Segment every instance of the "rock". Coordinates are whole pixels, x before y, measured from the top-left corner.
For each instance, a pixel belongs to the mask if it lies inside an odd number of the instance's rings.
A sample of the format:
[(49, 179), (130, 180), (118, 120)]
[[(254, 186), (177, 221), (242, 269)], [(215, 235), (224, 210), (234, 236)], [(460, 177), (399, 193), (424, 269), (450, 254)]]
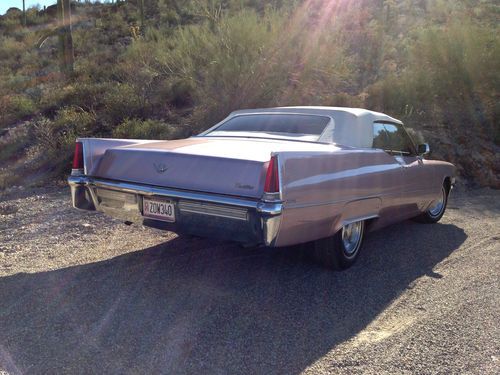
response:
[(0, 215), (8, 215), (16, 213), (18, 210), (18, 208), (16, 206), (8, 204), (5, 205), (1, 206), (0, 207)]

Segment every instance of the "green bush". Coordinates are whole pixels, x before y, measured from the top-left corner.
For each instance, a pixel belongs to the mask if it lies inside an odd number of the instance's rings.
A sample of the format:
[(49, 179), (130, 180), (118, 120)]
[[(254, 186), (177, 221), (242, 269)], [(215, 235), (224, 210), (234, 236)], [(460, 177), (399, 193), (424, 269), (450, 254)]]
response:
[(10, 98), (10, 110), (13, 115), (18, 118), (22, 118), (33, 113), (35, 109), (35, 105), (31, 99), (23, 95), (17, 95)]
[(0, 162), (4, 163), (5, 162), (10, 159), (16, 158), (22, 151), (30, 141), (27, 132), (22, 131), (14, 136), (10, 136), (10, 142), (0, 144)]
[(162, 121), (149, 119), (148, 120), (132, 119), (127, 119), (116, 127), (113, 132), (113, 136), (119, 138), (146, 139), (169, 139), (174, 133), (172, 125), (166, 123)]
[(55, 102), (62, 106), (71, 106), (80, 107), (88, 111), (90, 111), (102, 106), (106, 94), (111, 88), (112, 84), (107, 82), (103, 83), (87, 82), (82, 82), (76, 85), (74, 84), (67, 85), (62, 92), (60, 92), (61, 95)]
[(31, 134), (36, 139), (39, 146), (44, 152), (45, 156), (50, 159), (62, 164), (66, 163), (70, 160), (73, 150), (76, 137), (83, 137), (95, 134), (96, 119), (94, 114), (77, 107), (66, 107), (57, 111), (55, 118), (51, 120), (43, 117), (38, 119), (32, 123)]
[(367, 106), (391, 112), (399, 116), (406, 117), (410, 114), (407, 108), (412, 108), (411, 115), (420, 114), (429, 119), (449, 122), (454, 128), (464, 123), (477, 123), (482, 116), (484, 121), (495, 122), (496, 101), (494, 99), (500, 84), (500, 37), (486, 29), (463, 19), (457, 19), (444, 26), (432, 26), (416, 34), (417, 39), (410, 49), (406, 68), (398, 74), (389, 74), (376, 82), (368, 88)]
[(117, 83), (108, 85), (103, 97), (103, 103), (105, 110), (103, 114), (105, 118), (104, 120), (111, 124), (121, 123), (126, 118), (130, 118), (143, 115), (144, 103), (141, 99), (142, 99), (136, 89), (129, 83)]
[(24, 119), (28, 116), (33, 114), (36, 110), (36, 106), (32, 100), (28, 97), (24, 95), (7, 95), (0, 98), (0, 128), (6, 127), (13, 124), (17, 121)]
[[(243, 10), (230, 16), (207, 12), (206, 22), (177, 29), (171, 38), (157, 38), (156, 49), (151, 45), (153, 41), (145, 41), (153, 55), (150, 62), (146, 61), (150, 69), (175, 81), (183, 83), (180, 91), (178, 86), (172, 85), (175, 103), (193, 102), (195, 107), (191, 121), (195, 128), (202, 129), (216, 122), (235, 109), (253, 107), (266, 107), (274, 105), (309, 104), (330, 104), (349, 81), (352, 73), (349, 67), (349, 58), (344, 55), (343, 45), (338, 37), (334, 20), (329, 20), (318, 27), (312, 39), (302, 32), (310, 20), (306, 17), (295, 18), (285, 12), (267, 11), (262, 16), (251, 10)], [(183, 98), (178, 93), (185, 93)]]
[(26, 50), (26, 45), (22, 42), (18, 41), (14, 38), (5, 36), (0, 36), (0, 59), (2, 62), (2, 64), (11, 64), (15, 63), (15, 60), (21, 57)]

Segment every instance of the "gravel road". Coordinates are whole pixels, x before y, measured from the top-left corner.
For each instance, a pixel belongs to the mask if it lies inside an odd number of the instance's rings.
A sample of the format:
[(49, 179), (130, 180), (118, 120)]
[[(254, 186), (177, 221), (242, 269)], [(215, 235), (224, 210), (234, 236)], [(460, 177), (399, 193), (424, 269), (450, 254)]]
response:
[(244, 249), (232, 244), (185, 237), (135, 226), (127, 226), (99, 214), (78, 212), (70, 208), (68, 189), (39, 188), (28, 190), (15, 190), (0, 196), (0, 374), (42, 373), (55, 374), (125, 373), (206, 374), (463, 374), (498, 374), (500, 370), (500, 192), (488, 190), (458, 191), (452, 196), (447, 213), (439, 224), (427, 225), (405, 222), (368, 235), (360, 260), (354, 267), (342, 273), (328, 271), (310, 261), (302, 248), (270, 249)]

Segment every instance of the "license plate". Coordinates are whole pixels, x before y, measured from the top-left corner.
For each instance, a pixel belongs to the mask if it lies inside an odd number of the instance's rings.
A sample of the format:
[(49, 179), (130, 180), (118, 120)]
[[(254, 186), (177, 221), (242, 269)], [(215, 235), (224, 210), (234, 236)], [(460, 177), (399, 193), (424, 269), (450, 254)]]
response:
[(175, 222), (175, 207), (172, 202), (158, 199), (152, 199), (144, 197), (143, 200), (143, 216), (146, 217), (169, 222)]

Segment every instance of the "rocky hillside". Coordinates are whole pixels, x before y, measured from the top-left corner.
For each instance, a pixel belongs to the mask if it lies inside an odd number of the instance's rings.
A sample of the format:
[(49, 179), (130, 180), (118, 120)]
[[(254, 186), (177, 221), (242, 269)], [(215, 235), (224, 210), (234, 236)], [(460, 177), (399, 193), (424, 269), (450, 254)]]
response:
[(385, 112), (403, 120), (417, 136), (431, 143), (432, 156), (456, 163), (463, 182), (500, 188), (500, 100), (500, 37), (498, 22), (500, 7), (495, 0), (360, 0), (259, 1), (129, 0), (105, 4), (72, 2), (71, 11), (71, 51), (67, 45), (68, 24), (60, 26), (56, 7), (28, 9), (24, 26), (22, 11), (11, 9), (0, 20), (0, 189), (16, 184), (33, 183), (64, 175), (68, 169), (75, 136), (155, 138), (176, 138), (190, 135), (208, 127), (234, 109), (280, 105), (327, 105), (363, 107)]

